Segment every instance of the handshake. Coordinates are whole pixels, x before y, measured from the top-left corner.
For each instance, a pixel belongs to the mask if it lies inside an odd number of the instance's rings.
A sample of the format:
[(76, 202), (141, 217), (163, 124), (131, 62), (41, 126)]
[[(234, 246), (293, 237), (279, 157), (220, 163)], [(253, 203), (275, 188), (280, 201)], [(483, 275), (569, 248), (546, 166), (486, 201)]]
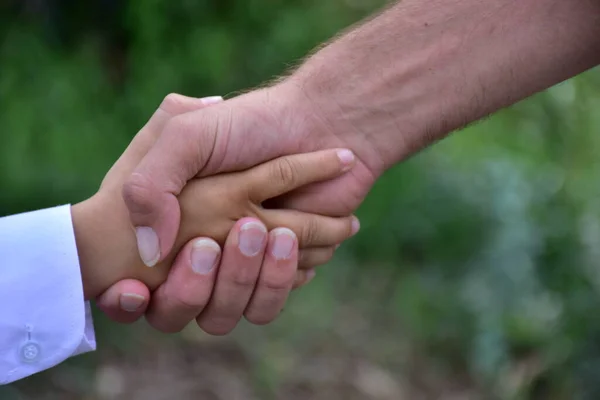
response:
[(127, 324), (144, 316), (153, 327), (164, 332), (178, 332), (193, 320), (208, 334), (223, 335), (233, 330), (242, 317), (255, 324), (267, 324), (278, 316), (293, 288), (303, 285), (314, 276), (314, 268), (329, 261), (338, 245), (359, 231), (359, 222), (352, 214), (383, 169), (378, 150), (356, 130), (334, 128), (315, 106), (305, 100), (295, 84), (282, 83), (225, 101), (217, 97), (200, 99), (170, 94), (109, 171), (96, 194), (79, 204), (0, 218), (0, 252), (3, 256), (0, 302), (11, 305), (0, 312), (0, 384), (9, 383), (58, 364), (65, 359), (96, 348), (90, 308), (83, 300), (97, 299), (98, 306), (113, 320)]
[[(86, 301), (99, 297), (98, 304), (112, 318), (125, 323), (145, 313), (149, 322), (160, 331), (177, 332), (194, 319), (206, 332), (219, 335), (231, 332), (243, 315), (252, 323), (264, 324), (272, 321), (280, 313), (291, 290), (308, 282), (314, 275), (314, 267), (329, 262), (339, 244), (358, 232), (359, 222), (344, 207), (345, 194), (327, 189), (327, 204), (310, 207), (313, 195), (352, 172), (357, 163), (354, 153), (349, 149), (324, 146), (324, 150), (305, 152), (298, 146), (298, 151), (269, 151), (277, 137), (266, 130), (261, 131), (262, 140), (249, 134), (241, 141), (235, 139), (236, 131), (211, 131), (203, 113), (229, 112), (227, 103), (218, 98), (195, 99), (178, 95), (169, 95), (105, 177), (98, 192), (89, 199), (72, 207), (72, 216)], [(224, 162), (217, 171), (206, 168), (218, 154), (221, 136), (226, 134), (229, 141), (222, 150), (236, 161), (230, 168)], [(210, 133), (201, 139), (194, 134), (194, 143), (185, 139), (193, 133), (177, 125), (177, 118), (188, 118), (199, 122), (193, 129)], [(208, 153), (208, 162), (190, 169), (188, 160), (197, 163)], [(180, 187), (163, 185), (175, 181)], [(170, 137), (172, 128), (177, 130), (176, 137)], [(287, 132), (276, 132), (281, 139)], [(160, 158), (152, 160), (153, 151)]]
[[(436, 8), (425, 2), (400, 2), (319, 50), (289, 76), (271, 85), (224, 102), (219, 98), (194, 99), (170, 94), (109, 172), (96, 195), (65, 212), (64, 208), (0, 219), (0, 246), (3, 262), (0, 299), (6, 306), (0, 318), (0, 385), (51, 366), (68, 357), (95, 348), (95, 340), (87, 333), (89, 311), (75, 294), (81, 292), (72, 237), (72, 221), (86, 300), (97, 297), (99, 306), (115, 321), (131, 322), (145, 315), (152, 327), (174, 333), (194, 319), (208, 334), (230, 333), (242, 316), (259, 325), (273, 320), (282, 308), (291, 289), (309, 281), (314, 267), (330, 260), (336, 247), (359, 230), (358, 220), (352, 216), (382, 172), (451, 132), (494, 111), (599, 64), (598, 2), (530, 2), (526, 8), (519, 2), (440, 2)], [(499, 11), (493, 22), (487, 18), (491, 6)]]

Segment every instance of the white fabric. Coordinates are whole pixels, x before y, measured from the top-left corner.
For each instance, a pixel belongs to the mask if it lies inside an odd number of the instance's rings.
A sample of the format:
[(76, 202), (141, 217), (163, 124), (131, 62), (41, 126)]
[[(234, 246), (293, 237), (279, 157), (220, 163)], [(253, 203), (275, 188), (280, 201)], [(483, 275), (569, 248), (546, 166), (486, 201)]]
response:
[(6, 384), (54, 366), (72, 356), (94, 350), (96, 345), (89, 303), (84, 302), (80, 268), (69, 205), (48, 209), (0, 218), (0, 384)]

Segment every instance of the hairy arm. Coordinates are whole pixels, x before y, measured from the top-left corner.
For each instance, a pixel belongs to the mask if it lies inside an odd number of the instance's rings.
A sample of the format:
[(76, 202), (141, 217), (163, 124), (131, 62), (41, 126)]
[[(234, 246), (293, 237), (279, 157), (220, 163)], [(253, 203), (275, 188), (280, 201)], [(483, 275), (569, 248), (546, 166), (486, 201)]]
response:
[(316, 118), (305, 119), (304, 129), (315, 130), (324, 129), (338, 137), (354, 149), (376, 175), (392, 165), (450, 132), (499, 109), (600, 64), (600, 0), (404, 0), (340, 37), (314, 54), (292, 76), (282, 83), (283, 90), (294, 91), (308, 101)]
[(290, 76), (269, 87), (251, 92), (210, 108), (184, 114), (170, 120), (152, 148), (125, 184), (123, 193), (133, 226), (151, 228), (158, 240), (153, 241), (162, 259), (172, 249), (180, 219), (180, 208), (176, 196), (190, 179), (228, 171), (242, 170), (278, 156), (338, 147), (351, 149), (356, 156), (356, 165), (351, 172), (330, 182), (320, 182), (276, 200), (273, 205), (332, 216), (344, 216), (356, 210), (379, 175), (396, 163), (456, 129), (600, 63), (600, 0), (404, 0), (344, 34), (315, 53)]

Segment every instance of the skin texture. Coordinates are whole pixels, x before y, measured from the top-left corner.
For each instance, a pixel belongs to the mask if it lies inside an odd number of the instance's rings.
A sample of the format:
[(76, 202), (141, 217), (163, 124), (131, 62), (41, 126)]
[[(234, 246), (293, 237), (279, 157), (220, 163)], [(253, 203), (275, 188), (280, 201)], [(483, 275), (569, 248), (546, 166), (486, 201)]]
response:
[[(599, 64), (600, 60), (600, 3), (595, 0), (533, 0), (525, 2), (510, 0), (403, 0), (324, 46), (288, 77), (269, 87), (252, 92), (207, 109), (187, 113), (171, 119), (152, 148), (123, 186), (123, 196), (134, 226), (152, 228), (156, 234), (161, 259), (171, 252), (180, 220), (180, 207), (177, 196), (190, 179), (227, 171), (240, 170), (279, 156), (342, 146), (353, 150), (357, 157), (356, 164), (351, 172), (333, 181), (311, 185), (270, 202), (269, 206), (282, 206), (333, 216), (347, 215), (358, 207), (378, 177), (387, 169), (458, 128)], [(133, 191), (137, 187), (146, 188), (146, 195), (140, 196)]]
[[(238, 220), (251, 216), (264, 223), (265, 243), (267, 230), (285, 226), (295, 232), (294, 240), (301, 247), (331, 247), (352, 236), (352, 217), (334, 218), (300, 212), (293, 210), (265, 209), (260, 205), (263, 201), (312, 182), (334, 178), (352, 166), (342, 163), (337, 155), (337, 150), (328, 150), (319, 152), (282, 157), (242, 172), (224, 174), (190, 181), (178, 199), (182, 207), (183, 220), (172, 254), (152, 268), (147, 267), (140, 261), (136, 249), (136, 239), (127, 219), (127, 212), (118, 191), (111, 190), (129, 171), (125, 168), (121, 169), (122, 164), (111, 170), (100, 190), (94, 197), (73, 207), (73, 217), (84, 284), (84, 294), (87, 299), (95, 297), (116, 281), (127, 278), (140, 279), (153, 290), (166, 279), (170, 267), (178, 251), (191, 239), (199, 236), (210, 237), (220, 245), (224, 244), (228, 234)], [(314, 265), (303, 265), (308, 269)]]
[[(92, 298), (120, 279), (134, 278), (144, 283), (151, 289), (157, 288), (168, 276), (171, 264), (183, 265), (173, 279), (182, 283), (197, 282), (201, 290), (177, 291), (181, 303), (195, 306), (195, 314), (186, 313), (187, 320), (200, 314), (204, 306), (208, 306), (205, 314), (214, 316), (209, 323), (203, 323), (206, 329), (218, 334), (230, 331), (245, 312), (250, 322), (267, 323), (277, 315), (294, 284), (298, 285), (310, 278), (310, 273), (297, 274), (297, 266), (306, 269), (325, 261), (333, 254), (333, 247), (353, 234), (353, 217), (332, 218), (308, 214), (292, 210), (266, 210), (260, 205), (264, 200), (314, 181), (336, 177), (352, 168), (353, 158), (351, 153), (340, 149), (280, 158), (242, 172), (225, 174), (191, 182), (179, 197), (184, 214), (184, 220), (176, 244), (176, 250), (184, 249), (177, 258), (175, 252), (153, 268), (144, 267), (137, 255), (135, 236), (127, 219), (127, 211), (120, 195), (120, 187), (153, 140), (155, 117), (161, 114), (160, 110), (139, 133), (105, 178), (98, 193), (90, 199), (73, 207), (72, 211), (86, 299)], [(200, 243), (202, 248), (211, 247), (216, 256), (214, 260), (215, 268), (204, 273), (195, 273), (189, 265), (194, 256), (191, 251)], [(250, 254), (240, 252), (240, 233), (247, 226), (262, 236), (259, 250)], [(224, 252), (221, 269), (217, 270), (220, 247), (228, 242), (224, 249), (238, 247), (238, 252)], [(159, 304), (151, 315), (169, 315), (169, 310)], [(141, 297), (130, 289), (126, 296), (129, 300)], [(305, 249), (306, 254), (298, 260), (298, 246)], [(120, 284), (131, 287), (135, 281), (128, 280)], [(248, 265), (242, 271), (236, 266), (241, 262)], [(220, 321), (215, 329), (211, 325), (212, 319)], [(189, 101), (193, 99), (174, 96), (179, 101)], [(200, 279), (191, 279), (190, 274), (201, 275)], [(181, 325), (176, 329), (172, 327), (163, 329), (169, 331), (181, 329)], [(166, 297), (170, 294), (163, 289), (161, 293)], [(236, 299), (228, 303), (221, 298)], [(201, 236), (213, 239), (192, 239)], [(339, 156), (340, 152), (346, 157), (342, 160)]]

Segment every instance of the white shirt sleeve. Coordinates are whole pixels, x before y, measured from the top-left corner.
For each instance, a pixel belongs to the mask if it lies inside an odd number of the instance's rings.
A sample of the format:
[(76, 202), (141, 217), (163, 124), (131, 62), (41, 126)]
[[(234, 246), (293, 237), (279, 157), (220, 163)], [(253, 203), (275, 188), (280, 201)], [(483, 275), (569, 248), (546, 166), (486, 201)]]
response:
[(0, 384), (6, 384), (54, 366), (72, 356), (94, 350), (96, 345), (89, 303), (84, 302), (81, 275), (69, 205), (0, 218)]

